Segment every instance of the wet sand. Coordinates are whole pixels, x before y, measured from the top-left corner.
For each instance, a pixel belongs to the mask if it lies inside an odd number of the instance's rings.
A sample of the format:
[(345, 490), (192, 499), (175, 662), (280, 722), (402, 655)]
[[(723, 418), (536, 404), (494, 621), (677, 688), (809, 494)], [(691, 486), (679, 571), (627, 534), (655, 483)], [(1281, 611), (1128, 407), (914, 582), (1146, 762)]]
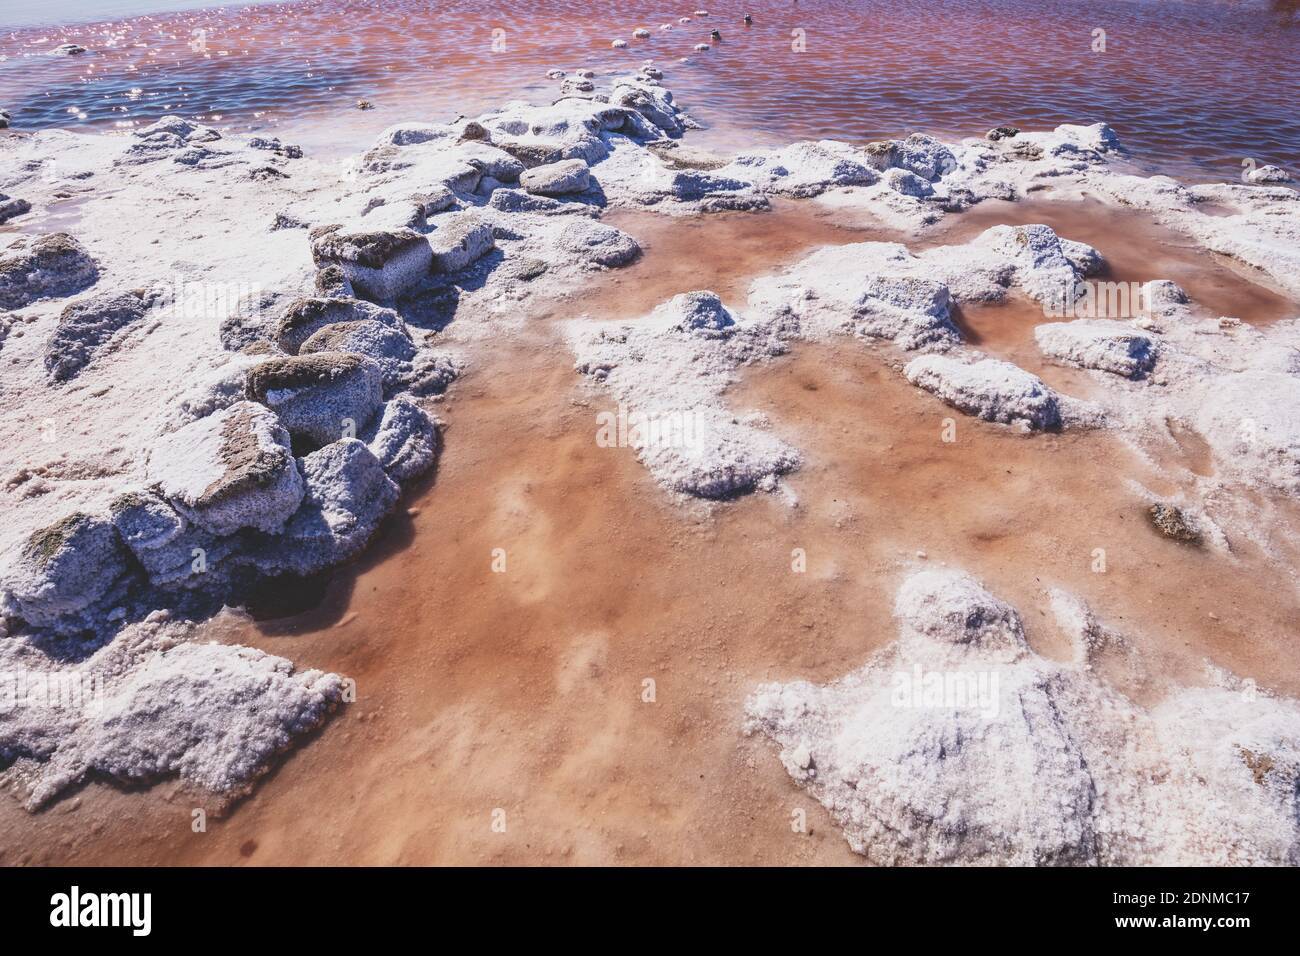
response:
[[(1139, 699), (1158, 699), (1163, 682), (1202, 683), (1205, 659), (1288, 695), (1300, 694), (1299, 602), (1295, 578), (1300, 507), (1273, 501), (1272, 558), (1244, 540), (1228, 555), (1163, 539), (1148, 525), (1130, 479), (1178, 487), (1212, 467), (1190, 437), (1161, 474), (1106, 432), (1027, 436), (962, 416), (902, 380), (894, 349), (847, 338), (822, 345), (795, 344), (792, 355), (748, 371), (729, 397), (733, 408), (762, 410), (807, 461), (787, 482), (798, 503), (762, 494), (721, 505), (676, 502), (656, 486), (628, 450), (596, 445), (596, 414), (614, 402), (582, 385), (552, 323), (539, 320), (523, 335), (479, 350), (439, 413), (449, 424), (437, 476), (414, 493), (361, 563), (296, 596), (317, 605), (294, 617), (210, 626), (215, 639), (247, 644), (356, 678), (359, 698), (204, 833), (191, 832), (192, 809), (216, 806), (166, 785), (137, 793), (94, 782), (37, 816), (0, 800), (0, 863), (855, 863), (821, 806), (795, 788), (766, 745), (740, 736), (743, 699), (766, 679), (830, 680), (854, 668), (895, 636), (889, 606), (906, 571), (926, 562), (966, 567), (1022, 611), (1033, 646), (1061, 659), (1070, 649), (1047, 615), (1046, 586), (1072, 589), (1135, 645), (1137, 665), (1115, 668), (1114, 680)], [(672, 294), (695, 288), (742, 290), (754, 276), (812, 243), (862, 238), (798, 211), (736, 221), (709, 216), (687, 242), (625, 224), (647, 246), (641, 280), (624, 271), (620, 290), (575, 300), (572, 312), (637, 314)], [(985, 348), (1018, 356), (1035, 320), (1032, 307), (1014, 302), (965, 314)], [(1096, 241), (1121, 276), (1148, 270), (1152, 250)], [(1081, 372), (1044, 367), (1051, 384), (1077, 395), (1090, 385)], [(750, 256), (701, 258), (702, 251), (739, 237)], [(791, 810), (805, 809), (811, 833), (792, 832)], [(1106, 548), (1107, 573), (1093, 573), (1094, 548)], [(956, 442), (940, 439), (945, 418), (956, 420)], [(795, 548), (807, 552), (806, 573), (790, 567)], [(505, 571), (493, 571), (494, 549), (504, 549)]]

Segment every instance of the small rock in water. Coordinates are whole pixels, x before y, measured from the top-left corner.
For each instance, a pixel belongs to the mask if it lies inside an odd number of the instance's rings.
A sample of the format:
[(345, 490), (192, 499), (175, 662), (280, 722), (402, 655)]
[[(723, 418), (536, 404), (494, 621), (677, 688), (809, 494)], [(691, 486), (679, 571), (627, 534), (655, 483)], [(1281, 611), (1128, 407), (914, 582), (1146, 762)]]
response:
[(626, 40), (619, 39), (612, 41), (611, 46), (616, 49), (621, 49), (625, 48), (629, 45)]
[(1012, 138), (1018, 135), (1020, 131), (1018, 128), (1011, 126), (999, 126), (989, 131), (986, 135), (987, 140), (996, 142), (1008, 138)]
[(1166, 537), (1194, 544), (1201, 543), (1201, 533), (1183, 510), (1173, 505), (1162, 503), (1155, 503), (1148, 510), (1148, 516), (1155, 528)]
[(8, 129), (12, 121), (12, 115), (8, 110), (0, 109), (0, 129)]
[(356, 103), (356, 108), (360, 110), (369, 110), (374, 108), (374, 104), (367, 100), (363, 99), (359, 99)]
[(722, 37), (719, 29), (715, 29), (711, 31), (710, 37), (712, 41), (717, 42), (722, 42)]
[(699, 43), (694, 47), (695, 51), (699, 52), (703, 52), (707, 51), (711, 49), (710, 45), (705, 43)]
[(751, 26), (753, 23), (753, 19), (751, 14), (747, 14), (743, 16), (743, 21), (746, 26)]
[(637, 28), (633, 33), (634, 38), (645, 39), (649, 38), (651, 34), (649, 30), (645, 28)]
[(556, 69), (547, 70), (546, 76), (551, 79), (562, 79), (566, 76), (566, 72), (564, 70)]
[(55, 48), (50, 51), (50, 55), (61, 56), (73, 56), (83, 54), (87, 52), (87, 48), (75, 43), (66, 43)]

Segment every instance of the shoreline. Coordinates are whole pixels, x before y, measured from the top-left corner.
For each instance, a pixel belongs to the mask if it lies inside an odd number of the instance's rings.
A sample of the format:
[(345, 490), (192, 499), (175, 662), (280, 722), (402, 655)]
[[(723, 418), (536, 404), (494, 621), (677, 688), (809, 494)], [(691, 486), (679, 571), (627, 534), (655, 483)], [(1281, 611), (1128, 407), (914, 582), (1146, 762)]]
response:
[[(58, 149), (72, 183), (115, 171), (141, 188), (115, 186), (110, 196), (120, 203), (148, 205), (161, 185), (195, 198), (182, 176), (204, 176), (206, 189), (242, 195), (214, 211), (216, 235), (198, 236), (187, 254), (213, 257), (193, 274), (238, 276), (236, 280), (279, 295), (231, 324), (228, 316), (199, 318), (226, 348), (201, 347), (203, 377), (214, 383), (186, 402), (185, 417), (121, 423), (126, 434), (148, 446), (241, 408), (264, 453), (291, 452), (309, 485), (316, 473), (303, 464), (326, 448), (416, 480), (440, 449), (458, 456), (458, 390), (474, 383), (494, 342), (526, 337), (529, 322), (559, 312), (548, 328), (579, 370), (545, 373), (601, 408), (618, 401), (663, 416), (683, 410), (702, 414), (709, 423), (703, 448), (625, 449), (618, 468), (655, 510), (686, 515), (699, 534), (737, 521), (731, 509), (793, 515), (825, 507), (824, 485), (806, 498), (796, 488), (803, 474), (817, 474), (827, 447), (814, 454), (804, 447), (803, 431), (775, 426), (780, 406), (752, 415), (742, 407), (757, 371), (793, 360), (804, 350), (865, 346), (893, 377), (888, 388), (929, 410), (935, 423), (952, 416), (958, 430), (1014, 434), (1019, 444), (1073, 442), (1095, 429), (1146, 452), (1151, 463), (1175, 460), (1174, 440), (1154, 430), (1165, 417), (1183, 420), (1205, 443), (1216, 468), (1210, 475), (1181, 475), (1172, 491), (1136, 494), (1138, 500), (1180, 500), (1205, 537), (1206, 560), (1247, 561), (1257, 571), (1294, 558), (1270, 532), (1270, 521), (1296, 522), (1289, 489), (1300, 463), (1289, 455), (1284, 422), (1261, 420), (1265, 435), (1285, 431), (1256, 455), (1236, 449), (1235, 423), (1217, 410), (1216, 400), (1226, 388), (1236, 409), (1242, 400), (1269, 401), (1269, 387), (1284, 397), (1294, 374), (1286, 356), (1296, 351), (1296, 324), (1282, 317), (1299, 296), (1284, 230), (1300, 235), (1294, 190), (1279, 186), (1200, 186), (1137, 178), (1110, 171), (1120, 147), (1103, 125), (948, 144), (924, 136), (879, 145), (800, 144), (740, 159), (708, 154), (690, 145), (689, 120), (649, 75), (614, 85), (612, 102), (600, 103), (576, 85), (555, 107), (511, 107), (458, 126), (399, 123), (349, 171), (317, 164), (276, 141), (258, 149), (172, 120), (134, 137), (126, 149), (44, 133), (17, 147), (39, 157), (43, 139)], [(1083, 193), (1120, 203), (1198, 244), (1267, 271), (1276, 290), (1258, 296), (1267, 323), (1226, 325), (1181, 290), (1160, 285), (1159, 314), (1139, 317), (1148, 324), (1080, 320), (1036, 341), (1050, 365), (1072, 368), (1068, 375), (1042, 373), (1033, 396), (1017, 390), (1028, 371), (1006, 364), (1000, 342), (970, 341), (981, 309), (1043, 309), (1060, 281), (1100, 275), (1096, 250), (1046, 226), (994, 225), (978, 234), (961, 234), (961, 216), (1009, 194), (1029, 203), (1069, 200)], [(869, 239), (817, 248), (831, 231), (810, 221), (782, 249), (745, 264), (754, 279), (747, 298), (736, 279), (717, 298), (666, 294), (681, 277), (640, 288), (634, 279), (588, 308), (583, 291), (673, 250), (643, 249), (632, 224), (662, 214), (677, 223), (715, 215), (726, 225), (738, 217), (793, 217), (812, 204), (819, 214), (868, 229)], [(301, 557), (283, 558), (240, 529), (273, 535), (304, 499), (282, 489), (241, 501), (248, 489), (270, 487), (262, 477), (233, 483), (211, 511), (209, 472), (197, 486), (185, 470), (177, 479), (144, 475), (153, 490), (222, 549), (220, 560), (251, 560), (253, 568), (303, 567)], [(348, 514), (349, 531), (324, 553), (326, 563), (348, 560), (373, 533), (380, 515), (404, 507), (422, 508), (439, 497), (442, 467), (416, 503), (389, 492), (359, 491), (350, 464), (321, 468), (315, 502), (328, 522)], [(102, 374), (127, 384), (151, 336), (168, 336), (166, 315), (129, 317), (107, 337), (73, 337), (90, 355), (71, 375), (78, 389), (91, 392), (69, 408), (94, 408)], [(130, 286), (131, 236), (112, 251), (98, 229), (122, 213), (104, 217), (94, 196), (83, 207), (80, 223), (97, 274), (88, 296), (107, 283)], [(15, 497), (9, 507), (52, 512), (126, 491), (114, 469), (139, 456), (133, 447), (78, 489), (57, 490), (59, 509), (46, 508), (49, 492)], [(382, 406), (413, 409), (392, 441), (372, 434), (364, 443), (321, 431), (321, 412), (363, 418), (362, 430)], [(38, 606), (57, 629), (111, 609), (97, 606), (119, 583), (60, 585), (60, 604)], [(286, 761), (273, 756), (291, 744), (280, 727), (267, 727), (268, 749), (241, 776), (225, 777), (227, 796), (238, 799), (268, 769), (300, 764), (320, 738)], [(331, 366), (329, 395), (300, 377), (294, 353), (329, 326), (324, 353), (365, 356)], [(58, 322), (68, 325), (62, 297), (19, 306), (32, 317), (6, 340), (0, 361)], [(301, 670), (284, 685), (290, 700), (302, 692), (301, 676), (346, 714), (346, 675)], [(141, 646), (164, 652), (196, 646), (177, 626), (155, 621)], [(541, 566), (529, 566), (514, 600), (533, 606), (557, 586)], [(140, 554), (159, 550), (155, 525), (136, 539), (114, 526), (148, 572), (175, 574), (176, 561), (150, 566)], [(880, 583), (872, 586), (876, 649), (893, 641)], [(1117, 342), (1156, 357), (1138, 373), (1115, 363)], [(576, 646), (567, 682), (603, 665), (590, 647)], [(303, 700), (294, 735), (325, 720), (320, 697)], [(293, 300), (308, 282), (332, 282), (315, 297), (329, 321)], [(45, 771), (23, 756), (6, 774), (21, 789)], [(865, 654), (857, 644), (818, 679), (832, 679), (860, 664)], [(450, 399), (434, 402), (423, 396), (401, 397), (431, 374)], [(1292, 721), (1291, 703), (1260, 694), (1269, 721)], [(538, 533), (526, 518), (526, 489), (508, 509), (522, 535)], [(444, 405), (449, 427), (442, 442), (419, 421)], [(31, 177), (38, 217), (60, 186)], [(235, 250), (220, 235), (260, 228), (258, 244)], [(191, 348), (202, 340), (184, 324), (165, 349)], [(77, 747), (87, 728), (74, 724), (54, 750)], [(41, 601), (41, 587), (19, 582), (20, 600)], [(22, 383), (47, 401), (64, 387)], [(215, 447), (205, 431), (188, 445), (206, 455)], [(1093, 661), (1067, 639), (1054, 650)], [(220, 716), (194, 739), (219, 738)], [(1234, 216), (1206, 215), (1196, 205), (1227, 207)], [(164, 233), (176, 235), (187, 220), (160, 221)], [(725, 696), (737, 708), (750, 688), (734, 688)], [(282, 667), (278, 656), (252, 660), (251, 667)], [(192, 383), (194, 366), (163, 381)], [(907, 562), (895, 562), (886, 576), (893, 587)], [(412, 330), (407, 347), (393, 341), (393, 330)], [(733, 732), (722, 727), (711, 747), (725, 746)], [(76, 764), (57, 785), (76, 787)], [(1294, 671), (1281, 683), (1293, 694), (1300, 676)], [(1272, 821), (1268, 806), (1255, 807), (1257, 821)], [(890, 236), (908, 236), (907, 249), (886, 243)], [(1233, 296), (1227, 269), (1216, 280)], [(1262, 842), (1241, 852), (1273, 854)], [(935, 553), (938, 543), (902, 547)], [(289, 320), (269, 325), (263, 311)], [(122, 639), (114, 635), (102, 646), (109, 651)]]

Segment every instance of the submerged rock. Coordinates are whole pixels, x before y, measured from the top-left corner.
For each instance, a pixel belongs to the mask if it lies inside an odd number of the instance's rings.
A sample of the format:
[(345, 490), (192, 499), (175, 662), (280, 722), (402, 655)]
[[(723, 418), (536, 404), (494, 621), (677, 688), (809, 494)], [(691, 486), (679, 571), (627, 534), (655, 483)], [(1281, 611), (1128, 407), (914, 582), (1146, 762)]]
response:
[(102, 293), (68, 306), (60, 316), (54, 332), (45, 349), (44, 362), (49, 379), (54, 382), (63, 382), (75, 377), (118, 332), (144, 318), (154, 298), (140, 289), (124, 293)]
[(937, 395), (946, 403), (983, 420), (1007, 424), (1022, 423), (1035, 430), (1051, 430), (1061, 427), (1062, 419), (1057, 395), (1035, 376), (1012, 364), (994, 359), (985, 359), (968, 363), (944, 355), (924, 355), (909, 361), (903, 372), (910, 382)]
[(215, 535), (229, 535), (244, 527), (270, 531), (278, 530), (297, 508), (305, 491), (290, 448), (290, 436), (273, 412), (263, 405), (243, 400), (160, 438), (149, 455), (148, 476), (152, 483), (186, 518)]
[(246, 397), (273, 410), (290, 434), (320, 444), (326, 444), (356, 433), (370, 422), (382, 403), (382, 373), (375, 361), (358, 354), (335, 352), (320, 352), (267, 360), (247, 371)]
[(1152, 524), (1162, 535), (1177, 540), (1197, 544), (1201, 542), (1201, 533), (1186, 513), (1180, 508), (1174, 505), (1163, 503), (1155, 503), (1148, 508), (1147, 513)]
[(12, 310), (22, 308), (40, 299), (73, 295), (93, 285), (99, 276), (97, 264), (83, 246), (69, 235), (57, 233), (40, 237), (29, 243), (21, 239), (12, 245), (0, 259), (0, 308)]

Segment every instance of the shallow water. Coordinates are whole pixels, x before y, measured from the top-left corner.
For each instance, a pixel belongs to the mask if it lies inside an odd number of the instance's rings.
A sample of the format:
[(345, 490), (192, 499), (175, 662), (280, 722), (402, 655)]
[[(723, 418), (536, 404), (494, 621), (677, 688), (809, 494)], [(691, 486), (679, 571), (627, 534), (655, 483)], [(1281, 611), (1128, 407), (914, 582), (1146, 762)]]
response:
[[(1284, 694), (1300, 693), (1300, 593), (1294, 588), (1300, 508), (1286, 499), (1271, 504), (1267, 546), (1234, 534), (1232, 554), (1167, 541), (1148, 525), (1138, 484), (1173, 495), (1215, 469), (1193, 436), (1173, 435), (1179, 455), (1153, 463), (1104, 430), (1033, 436), (958, 415), (899, 375), (893, 349), (845, 336), (743, 371), (727, 399), (734, 410), (761, 410), (806, 459), (786, 481), (799, 503), (760, 493), (724, 505), (680, 504), (656, 486), (628, 449), (598, 446), (596, 415), (614, 400), (584, 385), (553, 322), (539, 321), (478, 351), (438, 412), (448, 425), (437, 475), (414, 488), (364, 556), (248, 623), (212, 622), (204, 637), (253, 646), (356, 679), (359, 699), (291, 755), (223, 820), (208, 801), (164, 784), (142, 793), (93, 782), (46, 812), (30, 816), (15, 799), (0, 801), (0, 862), (157, 863), (857, 863), (822, 808), (793, 787), (766, 742), (741, 736), (743, 698), (763, 679), (832, 681), (893, 640), (892, 595), (909, 568), (942, 563), (969, 569), (1022, 611), (1033, 647), (1058, 660), (1071, 652), (1049, 615), (1045, 587), (1062, 586), (1093, 603), (1104, 620), (1131, 639), (1139, 662), (1105, 661), (1106, 678), (1144, 703), (1159, 698), (1167, 680), (1199, 684), (1207, 660)], [(679, 291), (726, 287), (730, 301), (755, 277), (820, 243), (862, 241), (862, 231), (829, 225), (811, 204), (789, 202), (767, 215), (723, 214), (699, 220), (685, 246), (674, 246), (654, 216), (628, 214), (620, 222), (644, 244), (643, 282), (627, 281), (613, 300), (597, 284), (575, 291), (569, 314), (634, 314)], [(968, 311), (985, 349), (1026, 362), (1057, 388), (1084, 398), (1095, 385), (1085, 373), (1030, 360), (1027, 344), (1042, 309), (1018, 300)], [(1117, 275), (1143, 280), (1181, 260), (1175, 248), (1150, 261), (1159, 238), (1121, 227), (1089, 203), (1075, 205), (1067, 234), (1121, 233), (1098, 244)], [(788, 825), (792, 808), (806, 809), (811, 832), (795, 836)], [(207, 833), (191, 831), (193, 807), (211, 810)], [(807, 552), (807, 572), (791, 570), (793, 548)], [(1108, 571), (1094, 573), (1094, 548), (1108, 551)], [(956, 443), (940, 438), (947, 417), (957, 420)], [(494, 810), (506, 811), (507, 832), (492, 830)], [(782, 237), (765, 252), (754, 230)], [(505, 571), (492, 571), (495, 548), (506, 551)], [(655, 702), (642, 700), (645, 679), (655, 680)], [(982, 225), (956, 217), (956, 234)], [(702, 253), (735, 246), (737, 258)]]
[[(1300, 4), (1293, 0), (1238, 3), (1092, 0), (780, 0), (715, 6), (711, 17), (680, 24), (693, 5), (540, 0), (520, 9), (482, 0), (435, 4), (413, 0), (301, 0), (66, 25), (69, 8), (93, 13), (97, 4), (55, 4), (40, 25), (0, 35), (0, 103), (10, 108), (20, 129), (80, 125), (123, 130), (174, 111), (238, 130), (281, 129), (317, 151), (352, 151), (393, 121), (474, 114), (514, 95), (545, 101), (558, 87), (543, 75), (549, 67), (620, 72), (653, 58), (684, 105), (714, 129), (701, 139), (728, 146), (816, 137), (861, 141), (918, 130), (945, 135), (975, 135), (1003, 122), (1029, 127), (1104, 120), (1113, 124), (1139, 160), (1160, 171), (1198, 179), (1236, 178), (1244, 158), (1294, 167), (1300, 159), (1300, 72), (1294, 68), (1300, 40)], [(46, 51), (68, 40), (91, 48), (81, 57), (52, 57)], [(724, 38), (707, 54), (691, 51), (715, 27)], [(652, 29), (649, 41), (630, 37), (638, 25)], [(1105, 31), (1105, 52), (1094, 52), (1096, 30)], [(616, 36), (630, 40), (627, 51), (609, 48)], [(375, 110), (356, 110), (360, 97), (374, 102)], [(747, 11), (756, 21), (748, 29), (739, 21)]]

